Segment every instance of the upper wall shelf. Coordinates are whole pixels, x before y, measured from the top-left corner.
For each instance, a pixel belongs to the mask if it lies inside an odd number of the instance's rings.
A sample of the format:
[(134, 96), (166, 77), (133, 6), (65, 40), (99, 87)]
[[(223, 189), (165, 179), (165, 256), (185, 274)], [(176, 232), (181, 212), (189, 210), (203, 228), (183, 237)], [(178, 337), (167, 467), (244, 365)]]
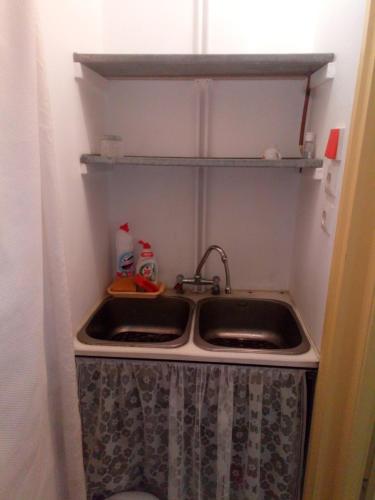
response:
[(88, 54), (74, 53), (73, 59), (107, 79), (146, 78), (233, 78), (276, 77), (286, 78), (299, 77), (307, 77), (334, 60), (334, 53), (282, 54), (138, 54)]

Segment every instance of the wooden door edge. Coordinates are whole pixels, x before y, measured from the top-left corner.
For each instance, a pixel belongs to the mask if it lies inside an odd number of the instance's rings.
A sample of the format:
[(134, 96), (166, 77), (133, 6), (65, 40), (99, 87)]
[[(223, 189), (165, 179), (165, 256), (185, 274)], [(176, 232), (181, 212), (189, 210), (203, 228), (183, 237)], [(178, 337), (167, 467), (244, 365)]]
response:
[(375, 82), (374, 77), (375, 39), (375, 0), (369, 0), (367, 20), (357, 86), (346, 162), (328, 296), (322, 349), (304, 490), (304, 500), (339, 500), (360, 498), (354, 495), (361, 483), (367, 455), (366, 444), (371, 438), (371, 429), (358, 433), (355, 427), (361, 421), (366, 420), (369, 409), (364, 402), (372, 389), (375, 395), (375, 376), (371, 381), (368, 377), (374, 363), (371, 359), (374, 341), (370, 326), (374, 298), (375, 272), (371, 271), (375, 266), (374, 241), (375, 200), (374, 190), (375, 158), (374, 126), (375, 122)]

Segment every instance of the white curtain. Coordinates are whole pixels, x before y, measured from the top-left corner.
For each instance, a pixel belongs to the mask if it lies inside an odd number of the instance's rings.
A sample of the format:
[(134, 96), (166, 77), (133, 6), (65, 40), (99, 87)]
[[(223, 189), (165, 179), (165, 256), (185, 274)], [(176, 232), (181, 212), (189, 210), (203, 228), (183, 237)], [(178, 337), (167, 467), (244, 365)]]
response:
[(63, 247), (62, 243), (59, 197), (56, 180), (52, 129), (42, 52), (39, 42), (36, 7), (33, 0), (0, 0), (0, 282), (0, 498), (12, 500), (48, 500), (63, 499), (80, 500), (85, 498), (85, 490), (81, 448), (81, 434), (79, 416)]

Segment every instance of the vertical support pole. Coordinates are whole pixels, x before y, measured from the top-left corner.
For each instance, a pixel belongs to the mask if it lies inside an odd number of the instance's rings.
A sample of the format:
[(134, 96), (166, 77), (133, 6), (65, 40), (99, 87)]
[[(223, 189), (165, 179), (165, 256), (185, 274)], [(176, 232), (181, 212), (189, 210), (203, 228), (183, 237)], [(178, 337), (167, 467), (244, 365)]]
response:
[(208, 23), (209, 15), (209, 0), (201, 0), (202, 2), (202, 21), (201, 42), (201, 53), (205, 55), (208, 51), (208, 33), (209, 27)]
[(208, 0), (194, 0), (193, 9), (193, 31), (192, 52), (195, 54), (203, 54), (207, 53), (208, 43)]
[[(197, 172), (196, 183), (197, 207), (197, 263), (206, 248), (207, 222), (207, 185), (208, 171), (207, 167), (199, 167)], [(198, 80), (197, 83), (199, 90), (199, 98), (198, 147), (198, 156), (205, 157), (209, 156), (209, 133), (210, 111), (210, 92), (211, 80)]]
[[(195, 197), (194, 204), (194, 270), (197, 266), (199, 261), (200, 255), (199, 255), (201, 243), (200, 242), (200, 231), (201, 209), (200, 199), (201, 201), (200, 190), (201, 182), (199, 173), (201, 168), (197, 168), (194, 172), (194, 193)], [(202, 92), (200, 82), (199, 80), (195, 80), (196, 106), (196, 156), (200, 156), (201, 144), (201, 118), (203, 105), (202, 102)]]
[[(206, 247), (207, 196), (207, 177), (208, 173), (206, 167), (199, 167), (196, 172), (195, 183), (195, 219), (194, 223), (195, 227), (195, 265), (196, 267)], [(209, 102), (210, 80), (200, 79), (195, 82), (197, 90), (197, 130), (196, 145), (198, 157), (207, 157), (209, 154)], [(208, 40), (208, 0), (195, 0), (194, 5), (194, 32), (193, 49), (194, 53), (203, 54), (207, 52)]]
[[(206, 245), (207, 223), (207, 180), (208, 174), (207, 167), (200, 167), (197, 169), (196, 182), (196, 229), (197, 233), (196, 242), (196, 265), (204, 252)], [(209, 154), (209, 126), (210, 104), (210, 80), (199, 80), (196, 82), (198, 89), (198, 138), (197, 142), (198, 146), (198, 156), (206, 158)]]

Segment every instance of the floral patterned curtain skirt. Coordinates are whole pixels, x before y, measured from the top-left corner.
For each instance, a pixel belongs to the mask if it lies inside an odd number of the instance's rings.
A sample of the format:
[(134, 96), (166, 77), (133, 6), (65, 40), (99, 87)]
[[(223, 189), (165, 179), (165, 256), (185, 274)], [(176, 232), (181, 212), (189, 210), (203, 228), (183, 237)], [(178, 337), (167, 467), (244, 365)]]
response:
[(102, 500), (114, 493), (131, 490), (139, 490), (152, 493), (162, 500), (295, 500), (299, 498), (303, 456), (306, 393), (305, 370), (273, 367), (246, 366), (143, 360), (79, 357), (77, 361), (85, 466), (89, 500)]

